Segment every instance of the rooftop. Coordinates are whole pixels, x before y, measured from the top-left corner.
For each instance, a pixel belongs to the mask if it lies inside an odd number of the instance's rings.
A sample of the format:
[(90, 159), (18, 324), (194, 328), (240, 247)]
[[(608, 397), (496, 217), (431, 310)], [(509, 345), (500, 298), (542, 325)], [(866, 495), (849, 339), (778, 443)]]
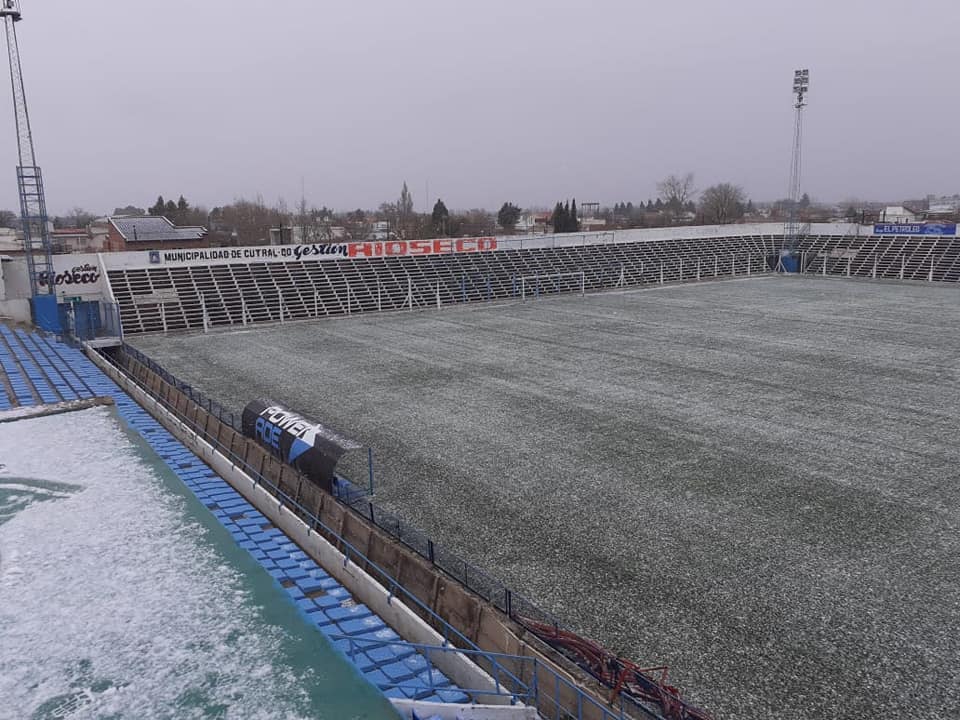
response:
[(124, 238), (128, 242), (172, 242), (202, 239), (206, 234), (206, 228), (199, 226), (176, 226), (165, 217), (159, 216), (143, 216), (139, 217), (110, 217), (110, 222)]

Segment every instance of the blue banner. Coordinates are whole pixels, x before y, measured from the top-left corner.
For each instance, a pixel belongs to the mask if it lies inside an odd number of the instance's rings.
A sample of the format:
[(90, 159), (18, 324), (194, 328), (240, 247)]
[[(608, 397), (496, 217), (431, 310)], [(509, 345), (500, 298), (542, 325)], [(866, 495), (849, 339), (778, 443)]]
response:
[(949, 236), (956, 235), (957, 224), (953, 223), (879, 223), (874, 225), (873, 233), (877, 235), (926, 235)]

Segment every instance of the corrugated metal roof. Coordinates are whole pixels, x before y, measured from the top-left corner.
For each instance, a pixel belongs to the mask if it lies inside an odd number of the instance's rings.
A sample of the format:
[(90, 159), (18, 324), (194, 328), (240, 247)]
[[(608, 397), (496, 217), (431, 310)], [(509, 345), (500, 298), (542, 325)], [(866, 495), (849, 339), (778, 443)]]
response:
[(123, 217), (111, 218), (110, 222), (114, 225), (127, 242), (161, 242), (194, 240), (201, 239), (206, 233), (206, 228), (199, 226), (175, 226), (165, 217), (147, 216), (143, 217)]

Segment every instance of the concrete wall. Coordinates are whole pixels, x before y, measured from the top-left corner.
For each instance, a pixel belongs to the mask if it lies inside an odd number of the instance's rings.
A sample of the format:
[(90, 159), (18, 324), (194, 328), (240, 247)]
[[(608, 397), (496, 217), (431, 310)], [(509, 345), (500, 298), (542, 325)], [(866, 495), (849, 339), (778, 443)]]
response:
[(27, 264), (25, 258), (21, 257), (2, 262), (4, 282), (4, 299), (28, 299), (31, 295), (31, 291), (29, 277), (27, 270)]
[(11, 299), (7, 300), (0, 300), (0, 319), (10, 319), (17, 322), (26, 323), (31, 323), (31, 314), (30, 301), (26, 299)]
[[(539, 689), (538, 709), (548, 717), (557, 716), (557, 705), (587, 720), (602, 719), (608, 690), (494, 607), (463, 587), (422, 557), (401, 544), (269, 455), (265, 450), (220, 421), (138, 361), (123, 354), (121, 361), (137, 385), (126, 379), (94, 352), (87, 350), (91, 358), (166, 426), (171, 420), (159, 405), (164, 405), (219, 446), (277, 485), (281, 491), (315, 514), (317, 518), (402, 585), (408, 592), (485, 651), (536, 659), (537, 663), (504, 661), (501, 665), (529, 685), (536, 682)], [(272, 495), (265, 509), (260, 507), (268, 490), (260, 485), (253, 496), (259, 509), (280, 527), (293, 526), (294, 512), (280, 507)], [(318, 552), (320, 536), (299, 519), (301, 528), (290, 535), (309, 553)], [(349, 564), (350, 573), (338, 578), (349, 590), (361, 571), (371, 570), (367, 577), (379, 575), (375, 568)], [(557, 694), (554, 672), (592, 696), (598, 705), (581, 701), (572, 687), (561, 685)], [(378, 582), (379, 590), (363, 601), (377, 612), (385, 601), (385, 588)], [(410, 615), (418, 615), (428, 623), (437, 623), (425, 612), (413, 606), (405, 611), (402, 622), (411, 622)], [(208, 443), (195, 439), (186, 443), (203, 457), (213, 449)], [(326, 550), (316, 559), (326, 565), (330, 558), (343, 558)], [(248, 479), (237, 487), (245, 496), (254, 489)], [(192, 434), (177, 424), (178, 432), (188, 438)], [(458, 682), (465, 684), (444, 667), (440, 668)], [(384, 614), (383, 619), (392, 625), (391, 618)], [(224, 473), (233, 468), (228, 461)], [(534, 666), (539, 677), (533, 678)]]

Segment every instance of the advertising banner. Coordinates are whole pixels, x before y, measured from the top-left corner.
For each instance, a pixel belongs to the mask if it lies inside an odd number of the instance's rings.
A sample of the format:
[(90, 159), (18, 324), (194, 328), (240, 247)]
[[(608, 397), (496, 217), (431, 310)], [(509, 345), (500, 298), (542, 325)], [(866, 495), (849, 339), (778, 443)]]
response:
[(55, 292), (57, 296), (79, 296), (100, 295), (103, 288), (103, 282), (102, 271), (96, 254), (75, 254), (71, 255), (53, 255), (53, 262), (54, 271), (52, 279), (47, 272), (39, 272), (37, 278), (41, 291), (45, 291), (52, 281), (55, 286)]
[(255, 400), (248, 403), (242, 412), (242, 432), (265, 448), (276, 458), (300, 471), (316, 484), (331, 492), (335, 465), (344, 453), (361, 447), (358, 443), (343, 437), (320, 424), (311, 421), (270, 401)]
[(873, 233), (876, 235), (921, 235), (952, 236), (956, 235), (956, 224), (952, 223), (878, 223), (873, 225)]
[(206, 264), (221, 264), (241, 262), (260, 262), (314, 260), (324, 260), (475, 253), (496, 250), (499, 243), (495, 237), (473, 238), (369, 241), (361, 242), (320, 243), (265, 246), (157, 250), (135, 253), (134, 265), (175, 266)]

